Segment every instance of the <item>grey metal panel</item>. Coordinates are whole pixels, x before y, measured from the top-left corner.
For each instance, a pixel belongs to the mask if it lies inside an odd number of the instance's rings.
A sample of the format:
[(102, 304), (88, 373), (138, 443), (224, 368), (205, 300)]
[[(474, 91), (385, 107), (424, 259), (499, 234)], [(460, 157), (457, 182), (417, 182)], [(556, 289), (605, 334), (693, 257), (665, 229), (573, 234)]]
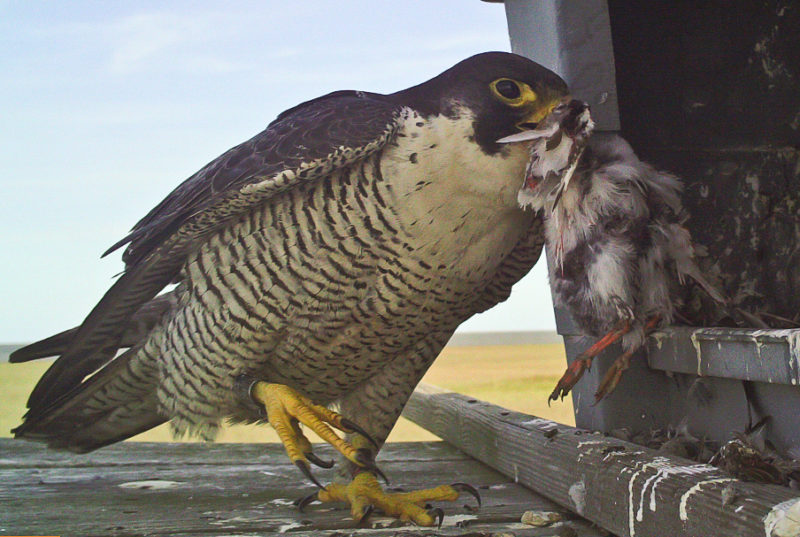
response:
[(652, 368), (666, 371), (772, 383), (800, 385), (800, 330), (760, 330), (748, 329), (671, 327), (651, 336), (648, 341), (648, 362)]
[(620, 130), (613, 51), (607, 2), (603, 0), (506, 0), (505, 7), (513, 52), (526, 56), (560, 74), (570, 86), (572, 95), (589, 103), (592, 108), (592, 115), (600, 130)]
[[(680, 412), (684, 399), (680, 389), (666, 373), (649, 369), (644, 354), (640, 352), (631, 359), (630, 368), (622, 377), (616, 390), (596, 404), (594, 395), (608, 367), (622, 351), (619, 345), (613, 345), (595, 359), (592, 366), (571, 391), (577, 427), (608, 432), (615, 429), (626, 428), (633, 433), (658, 429), (664, 429), (681, 419)], [(591, 345), (595, 338), (570, 335), (564, 337), (568, 362), (572, 362), (579, 353)]]
[[(786, 128), (797, 107), (794, 44), (799, 17), (787, 18), (789, 0), (761, 3), (740, 1), (732, 12), (727, 2), (715, 2), (688, 10), (677, 4), (611, 2), (615, 34), (620, 43), (620, 79), (616, 81), (608, 2), (599, 0), (505, 0), (512, 50), (547, 66), (566, 78), (575, 96), (588, 101), (602, 130), (620, 129), (617, 85), (625, 90), (626, 136), (643, 157), (688, 179), (685, 203), (693, 217), (689, 224), (695, 241), (708, 247), (713, 260), (734, 260), (722, 268), (725, 281), (758, 280), (763, 286), (725, 289), (732, 297), (748, 291), (755, 307), (792, 318), (796, 312), (796, 263), (792, 263), (798, 236), (792, 194), (797, 192), (797, 159), (795, 150), (766, 150), (760, 140), (792, 141), (797, 139), (796, 121)], [(635, 355), (615, 391), (597, 404), (593, 393), (611, 362), (622, 352), (617, 344), (600, 355), (572, 392), (578, 427), (606, 431), (625, 428), (634, 434), (686, 424), (693, 435), (722, 442), (764, 416), (772, 416), (766, 437), (778, 448), (800, 459), (800, 330), (758, 330), (669, 327), (649, 340), (648, 349)], [(558, 333), (564, 336), (569, 363), (594, 340), (583, 336), (566, 311), (555, 308)], [(775, 80), (772, 72), (762, 73), (759, 55), (768, 49), (783, 59), (786, 67)], [(757, 121), (743, 121), (740, 100), (754, 92), (771, 98), (756, 100), (760, 107), (744, 107)], [(746, 8), (755, 22), (742, 34), (736, 12)], [(755, 240), (739, 237), (738, 228), (758, 230)], [(701, 102), (693, 94), (711, 95)], [(730, 231), (719, 222), (734, 222)], [(753, 269), (745, 274), (742, 265)]]

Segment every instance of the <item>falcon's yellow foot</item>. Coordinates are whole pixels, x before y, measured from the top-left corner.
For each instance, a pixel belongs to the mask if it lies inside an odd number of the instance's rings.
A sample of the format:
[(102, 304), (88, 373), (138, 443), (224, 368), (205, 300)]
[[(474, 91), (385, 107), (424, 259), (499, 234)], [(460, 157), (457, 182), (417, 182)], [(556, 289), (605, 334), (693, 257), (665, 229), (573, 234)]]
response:
[(368, 472), (361, 472), (348, 484), (331, 483), (328, 487), (302, 499), (297, 503), (301, 510), (313, 501), (327, 502), (340, 501), (349, 503), (352, 516), (357, 523), (361, 523), (368, 517), (375, 507), (387, 515), (395, 517), (403, 521), (409, 521), (421, 526), (441, 525), (444, 515), (440, 508), (426, 509), (426, 503), (433, 501), (455, 501), (463, 491), (476, 497), (479, 507), (481, 503), (479, 492), (471, 486), (463, 483), (455, 483), (451, 485), (444, 485), (434, 488), (410, 492), (390, 493), (384, 492), (374, 475)]
[(300, 423), (308, 427), (350, 461), (360, 467), (369, 469), (382, 475), (375, 466), (369, 449), (359, 449), (338, 436), (330, 426), (347, 433), (357, 433), (378, 448), (375, 442), (366, 431), (349, 420), (321, 405), (314, 404), (311, 400), (285, 385), (254, 380), (247, 377), (239, 377), (236, 382), (243, 386), (247, 386), (247, 393), (251, 399), (264, 408), (269, 422), (277, 433), (293, 463), (316, 485), (323, 488), (310, 471), (309, 461), (321, 467), (329, 468), (333, 466), (333, 461), (324, 461), (313, 454), (311, 444), (300, 428)]

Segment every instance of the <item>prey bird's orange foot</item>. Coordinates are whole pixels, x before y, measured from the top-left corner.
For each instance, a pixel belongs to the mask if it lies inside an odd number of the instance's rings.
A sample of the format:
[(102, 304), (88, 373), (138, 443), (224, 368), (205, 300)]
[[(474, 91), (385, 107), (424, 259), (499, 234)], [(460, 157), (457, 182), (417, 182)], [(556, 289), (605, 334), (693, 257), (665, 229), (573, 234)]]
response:
[(614, 391), (620, 380), (624, 371), (627, 370), (630, 364), (630, 359), (634, 350), (624, 352), (615, 360), (605, 374), (595, 394), (595, 403), (597, 403), (609, 394)]
[(420, 526), (441, 526), (445, 513), (439, 508), (428, 508), (427, 503), (435, 501), (456, 501), (463, 492), (467, 492), (476, 498), (480, 508), (481, 500), (478, 491), (473, 487), (464, 483), (456, 483), (423, 490), (409, 492), (387, 493), (382, 489), (375, 476), (369, 472), (360, 472), (349, 484), (332, 483), (326, 488), (304, 498), (297, 502), (301, 511), (309, 504), (315, 501), (324, 502), (344, 502), (349, 504), (352, 517), (359, 524), (363, 523), (376, 508), (389, 516), (395, 517), (402, 521), (415, 523)]
[(548, 404), (553, 401), (564, 398), (577, 383), (583, 375), (585, 371), (590, 369), (593, 358), (578, 358), (569, 365), (567, 369), (558, 382), (556, 387), (548, 398)]
[[(615, 359), (601, 381), (595, 395), (595, 404), (615, 390), (625, 370), (629, 368), (631, 358), (637, 349), (629, 349)], [(659, 324), (661, 320), (660, 316), (656, 315), (647, 319), (642, 328), (645, 335), (651, 334)]]
[(237, 380), (237, 386), (245, 392), (250, 399), (266, 411), (267, 419), (277, 433), (290, 459), (304, 474), (310, 480), (320, 488), (324, 488), (310, 471), (309, 461), (326, 469), (333, 466), (333, 461), (324, 461), (313, 453), (311, 444), (300, 428), (301, 423), (313, 431), (345, 457), (359, 467), (368, 469), (379, 475), (384, 476), (374, 464), (370, 449), (357, 448), (337, 435), (331, 427), (347, 433), (356, 433), (363, 437), (378, 450), (378, 445), (365, 430), (351, 421), (323, 406), (315, 404), (308, 398), (286, 385), (266, 382), (241, 375)]

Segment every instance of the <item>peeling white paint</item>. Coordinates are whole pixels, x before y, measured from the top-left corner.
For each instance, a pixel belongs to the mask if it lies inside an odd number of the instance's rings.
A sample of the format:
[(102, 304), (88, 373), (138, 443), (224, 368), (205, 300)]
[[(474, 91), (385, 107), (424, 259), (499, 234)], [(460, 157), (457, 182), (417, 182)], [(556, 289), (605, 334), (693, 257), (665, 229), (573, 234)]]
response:
[(681, 497), (679, 505), (679, 516), (681, 521), (688, 521), (687, 505), (688, 501), (692, 495), (700, 491), (701, 488), (707, 485), (713, 484), (733, 482), (738, 480), (732, 478), (717, 478), (713, 479), (700, 481), (688, 489)]
[(792, 384), (797, 384), (800, 373), (800, 330), (796, 329), (794, 330), (789, 330), (790, 333), (786, 336), (789, 348), (790, 360), (793, 359), (795, 364), (794, 371), (796, 377), (792, 377)]
[(576, 512), (580, 515), (583, 515), (585, 508), (585, 501), (586, 489), (584, 481), (582, 480), (571, 485), (568, 491), (568, 494)]
[(292, 529), (303, 527), (304, 524), (303, 524), (299, 522), (292, 522), (287, 524), (281, 525), (278, 529), (278, 533), (284, 533)]
[(635, 451), (610, 451), (603, 456), (602, 461), (605, 462), (615, 457), (627, 457), (634, 458), (645, 454), (644, 451), (637, 450)]
[(547, 430), (553, 427), (557, 427), (559, 425), (554, 421), (542, 418), (534, 418), (523, 422), (522, 421), (521, 425), (527, 427), (532, 427)]
[(649, 336), (654, 342), (657, 348), (657, 349), (661, 350), (663, 345), (664, 340), (667, 338), (667, 334), (662, 331), (658, 331), (650, 334)]
[(455, 526), (460, 523), (467, 521), (474, 520), (478, 518), (476, 515), (466, 514), (457, 514), (455, 515), (449, 515), (444, 518), (443, 526)]
[(697, 365), (697, 375), (702, 376), (701, 370), (702, 358), (702, 354), (699, 340), (698, 339), (698, 333), (701, 330), (694, 330), (690, 336), (690, 340), (694, 348), (696, 353)]
[(800, 534), (800, 497), (780, 503), (774, 506), (770, 512), (764, 518), (765, 537), (798, 537)]
[(174, 488), (180, 486), (183, 482), (170, 481), (164, 480), (145, 480), (141, 481), (136, 481), (123, 483), (118, 485), (121, 488), (147, 490), (161, 490)]
[(294, 505), (295, 502), (292, 500), (284, 498), (276, 498), (274, 499), (269, 501), (268, 503), (276, 505), (286, 506), (290, 506)]
[(601, 440), (590, 440), (582, 441), (577, 444), (577, 448), (581, 450), (584, 446), (595, 445), (607, 445), (609, 442), (609, 440), (605, 438)]
[[(244, 523), (252, 523), (262, 519), (251, 518), (239, 516), (235, 516), (235, 517), (213, 521), (209, 523), (213, 525), (221, 526)], [(292, 522), (289, 520), (283, 519), (282, 522)]]
[(758, 346), (762, 338), (767, 338), (771, 340), (782, 340), (787, 342), (790, 363), (789, 365), (790, 383), (796, 385), (800, 376), (800, 329), (765, 329), (752, 332), (751, 336)]

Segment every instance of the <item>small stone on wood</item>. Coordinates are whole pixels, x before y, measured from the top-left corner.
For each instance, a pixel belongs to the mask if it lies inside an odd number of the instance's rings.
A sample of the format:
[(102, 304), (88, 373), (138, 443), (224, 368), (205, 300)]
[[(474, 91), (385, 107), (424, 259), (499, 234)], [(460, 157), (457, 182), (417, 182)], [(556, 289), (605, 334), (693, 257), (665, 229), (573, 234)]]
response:
[(521, 523), (533, 526), (540, 527), (547, 526), (562, 520), (561, 516), (558, 512), (542, 511), (526, 511), (521, 518)]

